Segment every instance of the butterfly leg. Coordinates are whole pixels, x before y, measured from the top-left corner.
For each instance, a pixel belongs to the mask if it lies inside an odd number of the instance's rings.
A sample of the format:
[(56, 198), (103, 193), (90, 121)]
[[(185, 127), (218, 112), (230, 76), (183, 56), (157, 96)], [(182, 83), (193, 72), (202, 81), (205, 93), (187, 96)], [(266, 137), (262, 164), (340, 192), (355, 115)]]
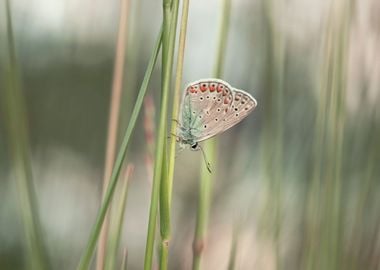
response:
[(178, 120), (173, 118), (172, 121), (176, 123), (178, 124), (176, 125), (180, 125)]
[(169, 139), (173, 136), (177, 138), (176, 139), (177, 143), (180, 139), (180, 138), (177, 134), (171, 133), (170, 132), (171, 136), (167, 136), (167, 139)]
[(171, 120), (177, 124), (177, 128), (180, 127), (178, 128), (182, 128), (182, 126), (178, 120), (177, 119), (173, 119)]

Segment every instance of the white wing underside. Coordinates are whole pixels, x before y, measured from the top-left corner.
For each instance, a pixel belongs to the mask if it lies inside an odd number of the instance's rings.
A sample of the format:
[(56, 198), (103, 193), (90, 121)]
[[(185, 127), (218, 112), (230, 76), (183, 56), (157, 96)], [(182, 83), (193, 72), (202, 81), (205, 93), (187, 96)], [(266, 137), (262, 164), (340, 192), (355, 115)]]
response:
[[(229, 84), (221, 80), (215, 79), (203, 79), (190, 84), (185, 90), (181, 108), (181, 125), (184, 125), (184, 108), (190, 111), (191, 115), (191, 120), (187, 120), (187, 124), (194, 129), (193, 133), (197, 142), (203, 141), (223, 132), (240, 122), (252, 112), (257, 105), (256, 100), (248, 93), (242, 90), (232, 88)], [(223, 91), (218, 91), (211, 87), (211, 86), (222, 87)], [(207, 90), (203, 87), (201, 91), (201, 87), (206, 85), (207, 85)], [(197, 91), (194, 93), (190, 91)]]

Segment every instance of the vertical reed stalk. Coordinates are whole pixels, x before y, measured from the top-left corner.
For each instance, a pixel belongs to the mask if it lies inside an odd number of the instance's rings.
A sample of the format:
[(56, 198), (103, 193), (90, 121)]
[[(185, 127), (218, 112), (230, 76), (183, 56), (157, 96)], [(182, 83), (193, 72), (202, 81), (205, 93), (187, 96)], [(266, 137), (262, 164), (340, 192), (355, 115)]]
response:
[[(179, 108), (180, 99), (181, 93), (181, 86), (183, 71), (184, 59), (185, 45), (186, 41), (187, 25), (189, 5), (189, 0), (184, 0), (183, 2), (181, 23), (178, 50), (177, 64), (175, 80), (175, 85), (173, 101), (172, 116), (172, 120), (178, 120)], [(169, 164), (168, 173), (169, 185), (168, 189), (169, 193), (169, 204), (171, 203), (172, 191), (174, 172), (175, 159), (176, 137), (172, 135), (177, 133), (177, 123), (173, 123), (174, 121), (171, 124), (171, 135), (169, 153)]]
[(127, 270), (127, 261), (128, 255), (126, 247), (123, 253), (122, 264), (121, 262), (120, 270)]
[[(114, 70), (110, 106), (107, 141), (106, 149), (105, 166), (103, 178), (103, 200), (111, 175), (115, 156), (117, 140), (118, 126), (121, 96), (122, 92), (125, 57), (125, 51), (127, 35), (127, 17), (129, 0), (121, 0), (119, 24), (118, 29), (118, 34), (116, 44)], [(107, 213), (100, 235), (97, 254), (96, 270), (102, 270), (104, 267), (105, 258), (109, 224), (109, 216)]]
[(99, 235), (104, 219), (115, 189), (122, 166), (129, 144), (131, 136), (134, 130), (147, 88), (161, 45), (162, 31), (161, 29), (158, 36), (142, 83), (133, 111), (118, 154), (115, 163), (111, 176), (110, 182), (102, 204), (85, 250), (81, 258), (77, 269), (84, 270), (89, 268), (91, 260)]
[(153, 175), (154, 143), (155, 132), (154, 134), (155, 127), (155, 123), (154, 120), (155, 110), (153, 98), (150, 94), (145, 98), (144, 105), (144, 128), (146, 140), (146, 144), (147, 150), (145, 161), (149, 183), (151, 184), (152, 183)]
[(163, 38), (162, 61), (162, 84), (160, 116), (156, 144), (155, 163), (149, 216), (148, 231), (146, 245), (144, 264), (144, 269), (148, 270), (152, 268), (155, 233), (158, 207), (159, 202), (161, 214), (160, 218), (161, 240), (161, 257), (160, 262), (165, 264), (167, 257), (165, 253), (167, 253), (167, 237), (170, 233), (170, 221), (168, 197), (167, 188), (168, 190), (166, 151), (165, 147), (166, 143), (168, 102), (169, 98), (171, 78), (175, 43), (176, 27), (176, 23), (178, 14), (178, 0), (173, 0), (173, 6), (171, 0), (163, 0)]
[(27, 268), (35, 270), (48, 269), (48, 263), (43, 243), (36, 196), (33, 184), (33, 179), (29, 153), (28, 127), (26, 116), (26, 106), (21, 87), (20, 77), (16, 54), (15, 43), (13, 33), (10, 1), (6, 0), (5, 5), (8, 57), (4, 77), (5, 85), (0, 89), (1, 98), (4, 108), (4, 112), (7, 126), (9, 145), (9, 151), (11, 154), (13, 171), (16, 183), (22, 222), (25, 235), (27, 252)]
[(237, 226), (235, 226), (233, 230), (232, 237), (231, 250), (230, 250), (228, 266), (228, 270), (233, 270), (235, 269), (236, 261), (237, 250), (239, 231), (239, 227)]
[(307, 193), (307, 200), (306, 215), (305, 215), (307, 227), (305, 231), (306, 247), (304, 258), (303, 267), (307, 270), (315, 269), (317, 263), (315, 259), (317, 258), (319, 243), (319, 233), (320, 227), (321, 209), (320, 205), (321, 201), (320, 197), (321, 195), (321, 174), (323, 165), (324, 145), (324, 135), (326, 131), (326, 117), (327, 92), (326, 92), (328, 77), (329, 74), (324, 71), (328, 70), (328, 61), (325, 60), (330, 58), (331, 50), (331, 40), (329, 35), (326, 35), (323, 47), (325, 58), (321, 65), (320, 72), (320, 84), (317, 88), (319, 93), (318, 106), (314, 131), (314, 140), (312, 152), (313, 159), (313, 163), (311, 179), (311, 184)]
[[(166, 140), (165, 143), (165, 157), (163, 165), (165, 170), (162, 175), (160, 191), (160, 222), (161, 244), (161, 248), (160, 269), (163, 270), (167, 269), (168, 265), (168, 257), (170, 236), (171, 232), (170, 215), (170, 202), (171, 194), (172, 178), (169, 178), (168, 173), (168, 161), (167, 157), (168, 157), (166, 145)], [(170, 94), (170, 84), (172, 80), (173, 61), (174, 57), (176, 35), (177, 29), (178, 14), (179, 6), (179, 0), (171, 0), (171, 14), (169, 34), (169, 40), (167, 56), (168, 58), (163, 69), (163, 86), (168, 89), (164, 91)], [(174, 152), (169, 154), (171, 155), (176, 154)]]
[(123, 87), (121, 104), (126, 104), (120, 108), (120, 114), (118, 138), (122, 137), (125, 129), (131, 114), (132, 106), (132, 102), (137, 94), (139, 80), (139, 76), (142, 42), (140, 35), (140, 30), (141, 21), (144, 16), (143, 1), (137, 0), (128, 0), (128, 21), (127, 23), (128, 27), (127, 32), (128, 34), (126, 44), (126, 54), (125, 63), (127, 71), (124, 74), (124, 80), (125, 84)]
[[(175, 157), (176, 137), (172, 134), (176, 134), (176, 123), (171, 122), (171, 138), (169, 152), (168, 170), (167, 175), (163, 175), (161, 186), (161, 196), (160, 200), (161, 212), (161, 248), (160, 269), (167, 269), (168, 265), (168, 258), (170, 235), (170, 216), (172, 191), (174, 172)], [(180, 90), (182, 78), (184, 55), (186, 35), (189, 1), (185, 0), (183, 4), (178, 53), (175, 86), (174, 92), (172, 114), (172, 119), (178, 119), (179, 104)], [(173, 14), (174, 18), (171, 23), (171, 42), (175, 43), (175, 37), (178, 14), (179, 1), (174, 1), (173, 6)]]
[[(343, 134), (345, 122), (345, 87), (347, 62), (347, 42), (350, 4), (343, 1), (334, 1), (330, 11), (326, 34), (326, 44), (324, 44), (324, 61), (321, 73), (321, 97), (318, 108), (315, 137), (314, 164), (312, 184), (310, 188), (309, 197), (310, 224), (308, 229), (306, 258), (305, 269), (340, 269), (341, 263), (341, 247), (342, 233), (339, 229), (341, 222), (341, 187), (342, 183), (341, 166), (343, 154)], [(318, 194), (323, 194), (323, 202), (318, 198)]]
[[(192, 269), (196, 270), (200, 269), (206, 239), (209, 215), (210, 204), (212, 195), (212, 186), (213, 174), (210, 174), (206, 164), (202, 161), (201, 168), (200, 182), (196, 226), (193, 244), (193, 262)], [(231, 9), (231, 0), (224, 0), (223, 2), (218, 45), (216, 57), (216, 62), (214, 68), (214, 77), (218, 78), (222, 77), (224, 66), (227, 43)], [(211, 139), (206, 142), (204, 147), (205, 153), (213, 167), (217, 169), (217, 144), (216, 139)], [(214, 169), (212, 173), (217, 173)]]
[(125, 170), (124, 176), (122, 180), (123, 180), (120, 186), (120, 196), (118, 196), (118, 204), (115, 210), (111, 215), (112, 217), (111, 225), (110, 236), (108, 243), (108, 250), (105, 263), (105, 269), (112, 270), (116, 268), (115, 266), (116, 264), (119, 246), (122, 234), (122, 230), (124, 221), (124, 215), (126, 207), (127, 195), (129, 182), (133, 173), (134, 168), (133, 164), (129, 164)]
[[(167, 269), (168, 261), (168, 255), (170, 236), (170, 216), (171, 204), (172, 190), (174, 171), (175, 158), (176, 136), (171, 135), (168, 170), (167, 176), (163, 175), (161, 187), (161, 209), (162, 213), (161, 222), (161, 248), (160, 269)], [(187, 22), (189, 1), (185, 0), (183, 6), (181, 25), (179, 42), (179, 46), (177, 62), (177, 66), (175, 86), (173, 101), (172, 116), (173, 119), (177, 119), (179, 108), (179, 103), (180, 91), (182, 76), (184, 54)], [(176, 123), (171, 122), (171, 134), (176, 134)], [(175, 1), (173, 7), (174, 14), (178, 14), (178, 1)], [(177, 18), (175, 18), (171, 24), (172, 30), (173, 34), (177, 23)]]
[(326, 245), (324, 249), (327, 264), (325, 269), (341, 269), (341, 252), (342, 248), (341, 244), (342, 236), (342, 232), (340, 228), (342, 220), (340, 215), (342, 207), (341, 199), (342, 177), (341, 171), (343, 152), (343, 135), (345, 124), (345, 97), (347, 65), (347, 48), (350, 2), (338, 0), (335, 5), (335, 11), (333, 9), (334, 19), (332, 27), (334, 43), (333, 52), (333, 57), (331, 60), (331, 79), (328, 91), (330, 92), (330, 103), (328, 107), (327, 131), (329, 132), (326, 137), (327, 157), (328, 162), (326, 168), (326, 201), (328, 204), (326, 208), (325, 218), (326, 222), (325, 227), (324, 242)]
[(281, 204), (282, 196), (281, 185), (283, 174), (283, 117), (284, 111), (283, 107), (284, 97), (284, 90), (283, 86), (284, 80), (284, 71), (285, 41), (282, 33), (279, 27), (278, 14), (280, 14), (282, 1), (273, 1), (264, 1), (265, 15), (266, 25), (268, 30), (267, 37), (266, 62), (265, 92), (264, 103), (265, 117), (262, 140), (263, 150), (263, 166), (266, 180), (268, 183), (268, 193), (265, 212), (264, 212), (266, 219), (269, 218), (267, 225), (272, 228), (271, 237), (274, 247), (276, 269), (281, 269), (280, 247), (281, 209)]

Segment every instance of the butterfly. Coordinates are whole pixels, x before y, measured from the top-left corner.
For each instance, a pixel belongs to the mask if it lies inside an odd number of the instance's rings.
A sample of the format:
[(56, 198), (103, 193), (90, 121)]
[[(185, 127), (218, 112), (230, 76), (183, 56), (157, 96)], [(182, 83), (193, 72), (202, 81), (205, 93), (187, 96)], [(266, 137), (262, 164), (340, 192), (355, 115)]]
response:
[(232, 87), (225, 81), (218, 79), (210, 78), (212, 79), (203, 79), (190, 83), (185, 89), (181, 105), (180, 113), (180, 117), (177, 134), (177, 140), (180, 144), (181, 148), (188, 146), (195, 151), (201, 149), (198, 143), (221, 133), (236, 125), (251, 113), (257, 107), (257, 101), (248, 93), (242, 90), (236, 89)]

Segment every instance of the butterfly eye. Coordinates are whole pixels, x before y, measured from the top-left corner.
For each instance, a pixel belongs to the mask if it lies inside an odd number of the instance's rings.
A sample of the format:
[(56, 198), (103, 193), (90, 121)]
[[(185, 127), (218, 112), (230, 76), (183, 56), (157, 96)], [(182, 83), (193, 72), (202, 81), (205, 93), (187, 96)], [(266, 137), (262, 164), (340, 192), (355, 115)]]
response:
[(216, 90), (216, 84), (215, 83), (211, 83), (209, 87), (211, 93), (212, 92)]
[(224, 85), (223, 84), (219, 84), (217, 90), (217, 92), (219, 92), (223, 91), (224, 87)]

